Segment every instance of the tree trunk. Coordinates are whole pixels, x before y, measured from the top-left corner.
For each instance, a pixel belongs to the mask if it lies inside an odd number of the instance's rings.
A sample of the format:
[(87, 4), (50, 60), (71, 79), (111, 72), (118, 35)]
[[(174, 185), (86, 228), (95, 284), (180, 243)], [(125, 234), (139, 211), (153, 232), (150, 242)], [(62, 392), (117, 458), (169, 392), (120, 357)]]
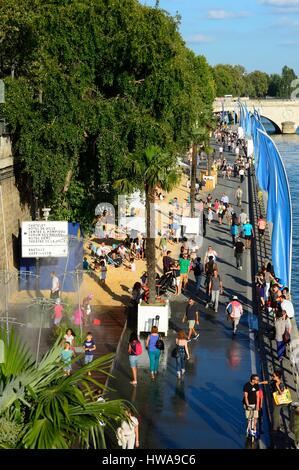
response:
[(71, 169), (69, 170), (68, 171), (66, 175), (64, 184), (63, 193), (66, 193), (68, 190), (71, 180), (71, 179), (73, 175), (73, 170)]
[(195, 213), (195, 190), (196, 178), (197, 160), (196, 153), (197, 148), (195, 144), (193, 142), (192, 149), (192, 156), (191, 177), (190, 198), (190, 207), (191, 205), (190, 213), (190, 217), (194, 217)]
[(155, 195), (155, 189), (146, 187), (146, 227), (147, 231), (146, 246), (146, 251), (147, 273), (148, 277), (149, 297), (149, 303), (155, 303), (156, 287), (156, 260), (155, 237), (155, 215), (154, 211)]
[(208, 164), (208, 176), (211, 176), (211, 165), (212, 167), (211, 162), (211, 157), (212, 157), (210, 153), (208, 152), (207, 158)]

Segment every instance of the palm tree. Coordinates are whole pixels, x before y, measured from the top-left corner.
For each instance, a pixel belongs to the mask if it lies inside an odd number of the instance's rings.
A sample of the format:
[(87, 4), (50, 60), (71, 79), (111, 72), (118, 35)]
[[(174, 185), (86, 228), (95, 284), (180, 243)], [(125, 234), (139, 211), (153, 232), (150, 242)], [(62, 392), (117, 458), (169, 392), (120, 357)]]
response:
[(108, 376), (114, 354), (108, 354), (76, 370), (68, 377), (63, 376), (63, 364), (60, 359), (61, 350), (59, 339), (38, 364), (33, 358), (30, 352), (12, 330), (8, 340), (6, 333), (2, 331), (0, 337), (4, 345), (4, 359), (0, 366), (0, 422), (2, 426), (0, 430), (0, 448), (14, 447), (36, 449), (65, 449), (75, 447), (86, 448), (90, 447), (99, 448), (106, 446), (105, 442), (104, 429), (115, 429), (117, 420), (126, 419), (125, 411), (131, 405), (121, 400), (110, 400), (105, 398), (105, 402), (97, 402), (97, 392), (100, 388), (106, 394), (109, 389), (86, 373), (91, 370), (97, 370)]
[(114, 183), (114, 187), (122, 193), (128, 194), (137, 189), (141, 189), (145, 192), (146, 206), (146, 228), (147, 232), (146, 243), (146, 255), (149, 292), (149, 302), (154, 304), (156, 288), (155, 286), (156, 268), (155, 235), (155, 215), (153, 210), (155, 202), (155, 192), (158, 187), (167, 192), (171, 191), (179, 181), (179, 174), (174, 157), (162, 151), (160, 147), (152, 146), (144, 151), (141, 155), (130, 155), (126, 158), (125, 165), (127, 174), (125, 178), (119, 180)]

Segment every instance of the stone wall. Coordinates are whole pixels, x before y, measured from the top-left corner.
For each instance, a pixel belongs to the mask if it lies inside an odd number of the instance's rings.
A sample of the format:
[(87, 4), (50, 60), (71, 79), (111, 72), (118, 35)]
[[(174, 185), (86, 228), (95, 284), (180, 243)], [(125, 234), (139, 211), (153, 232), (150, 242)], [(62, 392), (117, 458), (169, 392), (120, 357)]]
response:
[[(18, 266), (20, 251), (19, 229), (23, 220), (31, 220), (29, 208), (20, 204), (20, 195), (15, 183), (11, 146), (9, 138), (1, 136), (0, 139), (0, 271), (8, 268), (9, 271), (17, 270)], [(3, 305), (5, 294), (5, 290), (3, 284), (3, 274), (0, 273), (0, 310), (3, 309)], [(16, 288), (17, 283), (10, 282), (10, 293)]]

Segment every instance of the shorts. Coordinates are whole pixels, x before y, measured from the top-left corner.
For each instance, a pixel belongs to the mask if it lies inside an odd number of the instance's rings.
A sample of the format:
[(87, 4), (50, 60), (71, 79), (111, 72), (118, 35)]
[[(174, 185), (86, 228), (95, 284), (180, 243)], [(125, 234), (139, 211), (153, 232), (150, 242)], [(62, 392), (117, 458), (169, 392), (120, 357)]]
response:
[(180, 277), (178, 276), (179, 277), (175, 277), (175, 284), (176, 286), (180, 286)]
[(93, 355), (85, 355), (84, 362), (86, 364), (91, 363), (93, 360)]
[(62, 319), (62, 317), (58, 317), (60, 318), (54, 318), (54, 325), (59, 325)]
[(190, 329), (194, 328), (195, 324), (195, 320), (188, 320), (188, 325), (189, 329)]
[(131, 369), (132, 368), (136, 368), (138, 364), (139, 357), (136, 355), (129, 355), (129, 360)]
[(245, 239), (247, 240), (251, 240), (252, 239), (252, 235), (245, 235)]
[[(250, 417), (257, 418), (259, 417), (259, 413), (258, 410), (255, 409), (255, 405), (249, 405), (249, 409), (248, 410), (244, 404), (245, 414), (247, 419), (252, 418)], [(253, 417), (252, 414), (252, 410), (253, 412)]]
[(188, 273), (184, 273), (186, 274), (180, 274), (180, 279), (181, 277), (182, 281), (186, 281), (187, 283), (188, 279)]
[(260, 235), (264, 235), (265, 229), (258, 229), (259, 236)]

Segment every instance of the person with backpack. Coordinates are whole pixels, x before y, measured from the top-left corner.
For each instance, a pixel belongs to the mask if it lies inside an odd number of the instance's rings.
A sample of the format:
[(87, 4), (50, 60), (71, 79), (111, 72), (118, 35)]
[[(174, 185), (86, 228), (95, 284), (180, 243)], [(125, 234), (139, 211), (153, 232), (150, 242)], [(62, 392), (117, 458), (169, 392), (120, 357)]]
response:
[(241, 316), (243, 313), (243, 308), (237, 296), (233, 296), (232, 300), (229, 303), (226, 308), (227, 315), (227, 319), (232, 321), (233, 333), (233, 335), (236, 335), (238, 325), (240, 321)]
[(203, 271), (203, 267), (201, 261), (201, 257), (197, 257), (194, 264), (193, 269), (194, 274), (196, 282), (196, 286), (195, 287), (197, 293), (201, 292), (200, 291), (201, 283), (201, 279)]
[(152, 326), (151, 330), (151, 334), (147, 336), (146, 343), (146, 348), (148, 352), (150, 363), (151, 380), (154, 381), (156, 378), (158, 370), (161, 351), (160, 349), (156, 347), (156, 344), (159, 339), (159, 335), (158, 328), (157, 326)]
[(137, 369), (139, 357), (142, 353), (142, 347), (141, 343), (138, 338), (136, 332), (132, 332), (129, 339), (128, 346), (128, 350), (130, 366), (132, 370), (132, 372), (133, 380), (129, 382), (133, 385), (137, 385)]

